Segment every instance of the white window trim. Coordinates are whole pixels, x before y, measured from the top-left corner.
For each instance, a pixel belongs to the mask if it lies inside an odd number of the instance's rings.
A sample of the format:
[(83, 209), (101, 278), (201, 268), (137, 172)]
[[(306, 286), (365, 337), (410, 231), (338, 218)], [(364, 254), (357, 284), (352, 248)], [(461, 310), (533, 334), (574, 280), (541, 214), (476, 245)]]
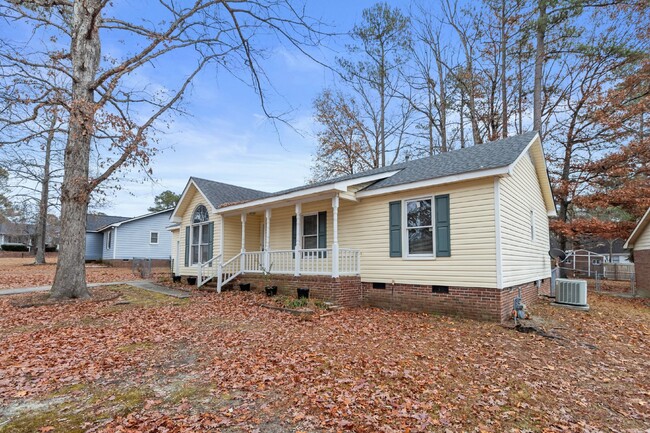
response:
[[(436, 260), (435, 219), (435, 202), (433, 194), (426, 196), (419, 196), (402, 199), (402, 260)], [(415, 201), (418, 200), (431, 200), (432, 236), (432, 254), (409, 254), (408, 243), (407, 212), (407, 203), (411, 201)]]
[(535, 214), (534, 209), (531, 209), (530, 212), (530, 237), (532, 242), (534, 242), (536, 233), (535, 232)]
[[(152, 245), (158, 245), (159, 243), (160, 237), (160, 233), (157, 231), (150, 231), (149, 234), (150, 242), (148, 242)], [(152, 242), (151, 240), (152, 234), (156, 233), (156, 242)]]
[[(208, 220), (203, 222), (197, 223), (193, 223), (193, 218), (195, 213), (199, 206), (204, 206), (207, 211), (207, 206), (200, 204), (196, 205), (191, 215), (190, 224), (189, 257), (189, 267), (195, 266), (199, 263), (205, 263), (201, 261), (201, 247), (204, 245), (209, 245), (209, 240), (206, 244), (201, 242), (203, 230), (207, 228), (211, 221), (209, 217), (209, 210), (208, 213)], [(195, 245), (198, 246), (197, 251), (198, 256), (196, 262), (194, 262), (193, 252), (194, 242), (194, 232), (193, 228), (199, 226), (199, 236), (198, 243)]]
[[(304, 222), (305, 217), (316, 216), (316, 251), (318, 248), (318, 243), (320, 234), (319, 229), (320, 228), (319, 215), (318, 217), (319, 212), (311, 212), (313, 213), (302, 214), (301, 217), (302, 218), (301, 225), (301, 250), (309, 251), (315, 249), (309, 248), (305, 248), (305, 220)], [(306, 235), (312, 237), (315, 235)]]
[(111, 250), (112, 244), (112, 235), (113, 229), (109, 229), (107, 232), (107, 234), (105, 242), (105, 249), (107, 250)]

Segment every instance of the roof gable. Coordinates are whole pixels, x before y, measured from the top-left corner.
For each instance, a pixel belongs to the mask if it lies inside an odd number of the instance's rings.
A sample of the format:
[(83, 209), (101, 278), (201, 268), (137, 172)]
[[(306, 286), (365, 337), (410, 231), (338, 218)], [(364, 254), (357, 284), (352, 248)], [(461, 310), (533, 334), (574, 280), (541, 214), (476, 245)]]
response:
[(646, 228), (650, 223), (650, 207), (648, 209), (637, 225), (632, 233), (625, 243), (624, 248), (633, 248), (636, 241), (644, 232)]

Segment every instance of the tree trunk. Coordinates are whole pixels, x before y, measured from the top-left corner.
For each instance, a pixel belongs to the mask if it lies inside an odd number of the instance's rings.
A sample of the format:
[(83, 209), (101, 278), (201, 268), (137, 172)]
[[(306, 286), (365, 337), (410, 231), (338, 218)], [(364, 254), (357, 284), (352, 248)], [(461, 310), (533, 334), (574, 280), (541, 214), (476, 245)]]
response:
[(545, 36), (547, 24), (546, 0), (539, 0), (538, 6), (539, 8), (539, 14), (536, 27), (536, 52), (534, 77), (533, 100), (533, 126), (535, 130), (542, 134), (542, 87), (543, 69), (545, 57)]
[(52, 120), (45, 145), (45, 160), (44, 162), (42, 183), (36, 234), (36, 251), (35, 264), (46, 264), (45, 254), (47, 225), (47, 216), (49, 200), (50, 167), (51, 149), (55, 134), (55, 129), (58, 115), (54, 114)]
[(385, 98), (386, 94), (385, 81), (385, 55), (382, 48), (380, 71), (380, 129), (381, 151), (381, 167), (384, 167), (386, 164), (386, 146), (385, 123)]
[(448, 152), (447, 133), (446, 125), (447, 119), (447, 100), (445, 79), (443, 69), (443, 65), (441, 60), (437, 55), (437, 62), (439, 85), (440, 109), (439, 117), (441, 141), (441, 152)]
[(71, 45), (72, 71), (72, 100), (70, 106), (69, 133), (65, 151), (64, 166), (64, 177), (61, 192), (61, 245), (54, 282), (51, 291), (51, 297), (55, 299), (86, 298), (90, 296), (86, 283), (85, 266), (85, 241), (86, 217), (90, 192), (88, 179), (90, 147), (92, 139), (95, 111), (93, 83), (99, 66), (100, 52), (99, 28), (101, 17), (102, 2), (98, 0), (74, 1), (72, 21), (72, 40)]
[(464, 127), (465, 129), (464, 114), (464, 110), (465, 100), (463, 92), (461, 88), (461, 99), (459, 115), (459, 122), (460, 136), (461, 148), (465, 148), (466, 147), (465, 138)]
[(470, 80), (468, 91), (468, 106), (470, 113), (470, 119), (472, 130), (474, 145), (478, 144), (482, 144), (482, 140), (480, 134), (478, 122), (478, 116), (476, 111), (475, 96), (475, 81), (473, 67), (473, 61), (471, 56), (473, 56), (473, 52), (471, 49), (469, 52), (468, 66), (469, 82)]
[(507, 98), (506, 68), (506, 52), (507, 48), (506, 39), (506, 1), (502, 0), (501, 5), (501, 74), (502, 120), (502, 137), (505, 138), (508, 136), (508, 121)]

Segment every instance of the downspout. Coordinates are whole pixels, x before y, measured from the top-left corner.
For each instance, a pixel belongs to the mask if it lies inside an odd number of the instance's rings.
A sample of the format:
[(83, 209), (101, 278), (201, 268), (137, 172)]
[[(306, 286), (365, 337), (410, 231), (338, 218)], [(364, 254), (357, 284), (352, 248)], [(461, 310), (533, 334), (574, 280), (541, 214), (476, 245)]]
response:
[(113, 230), (113, 257), (114, 261), (116, 259), (117, 241), (117, 228), (116, 226)]

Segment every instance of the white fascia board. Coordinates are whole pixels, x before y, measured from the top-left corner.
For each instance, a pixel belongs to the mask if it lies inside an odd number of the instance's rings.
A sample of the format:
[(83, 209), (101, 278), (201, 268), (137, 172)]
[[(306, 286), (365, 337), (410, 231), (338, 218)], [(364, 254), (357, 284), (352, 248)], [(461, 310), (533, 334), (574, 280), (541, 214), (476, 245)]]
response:
[(154, 216), (163, 213), (169, 212), (173, 209), (166, 209), (166, 210), (154, 212), (147, 214), (131, 218), (131, 219), (126, 220), (115, 223), (110, 226), (114, 227), (118, 227), (125, 223), (128, 223), (134, 221), (152, 216)]
[(390, 186), (374, 190), (357, 192), (357, 197), (361, 198), (374, 196), (414, 189), (471, 180), (487, 177), (498, 176), (504, 176), (509, 175), (509, 166), (506, 166), (497, 168), (482, 170), (455, 175), (441, 177), (392, 186)]
[[(534, 143), (539, 142), (540, 144), (542, 154), (542, 158), (544, 158), (544, 153), (543, 148), (541, 145), (541, 138), (538, 132), (531, 141), (524, 150), (509, 167), (509, 174), (512, 174), (512, 172), (517, 163), (529, 152)], [(548, 173), (547, 168), (545, 171), (546, 175), (546, 179), (541, 179), (538, 174), (538, 181), (542, 182), (546, 182), (548, 189), (546, 192), (550, 194), (551, 200), (553, 203), (553, 209), (547, 209), (547, 216), (552, 217), (557, 217), (557, 211), (553, 199), (553, 195), (551, 187)], [(546, 168), (546, 163), (544, 159), (544, 164)], [(535, 169), (536, 173), (538, 171)]]
[(254, 200), (239, 204), (224, 207), (214, 211), (218, 214), (240, 210), (296, 199), (309, 196), (331, 192), (346, 192), (349, 187), (356, 184), (375, 181), (389, 177), (399, 172), (399, 170), (367, 176), (328, 184), (300, 190), (280, 195)]
[(217, 211), (212, 204), (194, 181), (194, 180), (190, 178), (186, 186), (183, 191), (179, 200), (170, 217), (170, 222), (180, 223), (182, 220), (182, 216), (177, 215), (177, 211), (185, 198), (188, 192), (191, 185), (193, 185), (205, 200), (207, 204), (211, 207), (213, 214)]
[(538, 132), (533, 138), (528, 144), (525, 148), (515, 160), (508, 167), (508, 173), (511, 174), (517, 164), (528, 152), (537, 139), (541, 141), (541, 139)]
[(624, 245), (623, 248), (628, 249), (634, 247), (634, 243), (645, 227), (649, 221), (650, 217), (650, 207), (648, 209), (637, 225)]

